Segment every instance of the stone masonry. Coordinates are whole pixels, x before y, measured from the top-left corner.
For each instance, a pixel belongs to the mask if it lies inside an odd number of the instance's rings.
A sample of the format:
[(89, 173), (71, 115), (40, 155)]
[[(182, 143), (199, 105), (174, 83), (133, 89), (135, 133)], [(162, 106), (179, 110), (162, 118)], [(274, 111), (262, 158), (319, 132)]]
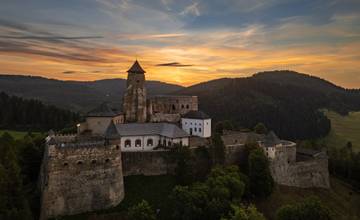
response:
[(124, 185), (123, 181), (121, 153), (120, 148), (110, 143), (106, 143), (102, 140), (82, 140), (81, 144), (70, 141), (73, 137), (69, 139), (70, 142), (64, 143), (64, 136), (61, 136), (57, 141), (55, 136), (47, 143), (41, 168), (40, 187), (42, 192), (41, 201), (41, 215), (40, 219), (46, 219), (59, 216), (79, 214), (85, 212), (109, 208), (117, 205), (124, 199)]

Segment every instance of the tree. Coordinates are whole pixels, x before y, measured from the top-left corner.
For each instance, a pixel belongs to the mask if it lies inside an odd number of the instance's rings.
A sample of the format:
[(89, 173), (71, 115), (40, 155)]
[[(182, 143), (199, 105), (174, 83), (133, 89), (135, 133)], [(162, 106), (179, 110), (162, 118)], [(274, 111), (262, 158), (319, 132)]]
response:
[(184, 146), (177, 144), (175, 144), (171, 149), (170, 157), (169, 159), (176, 164), (175, 170), (175, 174), (177, 181), (178, 184), (182, 185), (186, 185), (192, 183), (194, 179), (193, 172), (193, 168), (191, 159), (191, 154), (190, 150), (188, 146)]
[(219, 133), (215, 133), (212, 138), (211, 144), (210, 148), (212, 161), (213, 165), (223, 165), (225, 161), (225, 146)]
[(242, 178), (243, 177), (236, 166), (224, 167), (216, 166), (218, 167), (213, 168), (205, 182), (201, 183), (196, 183), (190, 186), (179, 186), (175, 187), (171, 195), (171, 199), (173, 202), (173, 219), (204, 219), (217, 220), (227, 213), (231, 210), (231, 203), (240, 201), (243, 195), (245, 188), (245, 184)]
[(154, 211), (151, 207), (147, 201), (143, 200), (139, 203), (129, 208), (128, 213), (128, 218), (132, 220), (156, 220), (156, 215)]
[(279, 220), (330, 220), (331, 216), (329, 211), (327, 207), (323, 206), (321, 202), (318, 198), (314, 197), (308, 197), (310, 198), (306, 198), (303, 202), (301, 202), (291, 205), (287, 205), (280, 207), (278, 211), (277, 210), (276, 219)]
[(267, 134), (268, 132), (267, 128), (266, 127), (263, 123), (259, 123), (254, 127), (254, 131), (258, 134)]
[(258, 148), (250, 152), (249, 159), (249, 168), (250, 188), (252, 193), (258, 196), (262, 197), (266, 197), (270, 195), (273, 190), (274, 184), (274, 182), (270, 172), (269, 163), (268, 159), (265, 155), (262, 149)]
[(15, 150), (16, 148), (14, 140), (7, 132), (1, 136), (0, 141), (0, 185), (2, 185), (1, 190), (1, 199), (5, 198), (6, 200), (0, 202), (0, 215), (4, 220), (11, 219), (32, 219), (32, 215), (24, 192), (23, 187), (21, 175), (21, 171), (18, 160), (17, 155)]
[(259, 212), (254, 205), (250, 204), (252, 205), (246, 207), (242, 205), (238, 206), (239, 205), (232, 205), (232, 210), (229, 214), (229, 217), (227, 218), (223, 218), (220, 220), (265, 220), (265, 218), (262, 213)]

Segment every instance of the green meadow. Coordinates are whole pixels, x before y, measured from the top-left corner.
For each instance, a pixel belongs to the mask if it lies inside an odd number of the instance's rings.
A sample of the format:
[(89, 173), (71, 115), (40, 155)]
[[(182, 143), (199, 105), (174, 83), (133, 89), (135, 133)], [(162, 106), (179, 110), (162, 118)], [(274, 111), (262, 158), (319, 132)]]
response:
[[(24, 135), (25, 137), (28, 133), (27, 131), (23, 131), (7, 130), (0, 130), (0, 136), (7, 132), (8, 133), (15, 139), (17, 140), (20, 139), (24, 138)], [(31, 132), (31, 133), (36, 135), (41, 134), (40, 132)]]
[(360, 112), (351, 112), (346, 116), (339, 115), (338, 113), (331, 111), (325, 111), (325, 113), (331, 121), (331, 127), (332, 125), (331, 131), (328, 136), (324, 140), (325, 144), (329, 147), (337, 147), (335, 148), (346, 146), (347, 142), (351, 142), (353, 147), (353, 151), (360, 152)]

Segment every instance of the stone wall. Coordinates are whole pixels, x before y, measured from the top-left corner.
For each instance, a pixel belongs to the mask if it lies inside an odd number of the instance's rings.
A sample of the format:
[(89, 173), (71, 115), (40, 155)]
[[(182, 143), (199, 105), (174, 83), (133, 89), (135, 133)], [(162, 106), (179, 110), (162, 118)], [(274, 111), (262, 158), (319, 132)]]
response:
[[(304, 188), (317, 187), (326, 188), (330, 188), (328, 166), (328, 159), (325, 153), (323, 153), (316, 157), (311, 157), (304, 161), (296, 161), (296, 144), (292, 142), (283, 141), (284, 146), (276, 147), (275, 159), (270, 159), (270, 170), (275, 182), (279, 184)], [(245, 162), (244, 145), (243, 143), (237, 143), (231, 139), (223, 141), (227, 143), (225, 146), (225, 164), (229, 165), (234, 164), (238, 165)]]
[(44, 157), (41, 169), (40, 182), (40, 187), (42, 192), (41, 201), (41, 219), (45, 219), (65, 215), (72, 215), (85, 212), (109, 208), (118, 205), (124, 197), (124, 188), (122, 170), (121, 153), (119, 148), (115, 145), (104, 146), (104, 143), (88, 143), (88, 145), (76, 146), (66, 146), (61, 147), (54, 145), (48, 145), (45, 150)]
[(321, 157), (311, 158), (305, 161), (297, 161), (289, 163), (286, 159), (272, 160), (270, 168), (273, 177), (276, 182), (283, 185), (305, 188), (315, 187), (328, 188), (330, 187), (329, 179), (328, 164), (328, 158), (324, 155), (319, 156)]
[(158, 113), (154, 113), (156, 114), (149, 115), (149, 118), (150, 122), (169, 122), (174, 123), (179, 122), (181, 117), (180, 114), (172, 114)]
[(162, 175), (170, 173), (174, 173), (173, 172), (175, 168), (175, 164), (170, 163), (167, 159), (169, 152), (167, 151), (160, 151), (154, 152), (148, 151), (150, 152), (122, 152), (123, 174), (124, 176), (137, 175)]
[(157, 113), (170, 114), (184, 114), (190, 111), (191, 110), (198, 110), (198, 100), (197, 96), (155, 96), (151, 98), (150, 97), (148, 104), (149, 105), (151, 105), (149, 115), (152, 115)]

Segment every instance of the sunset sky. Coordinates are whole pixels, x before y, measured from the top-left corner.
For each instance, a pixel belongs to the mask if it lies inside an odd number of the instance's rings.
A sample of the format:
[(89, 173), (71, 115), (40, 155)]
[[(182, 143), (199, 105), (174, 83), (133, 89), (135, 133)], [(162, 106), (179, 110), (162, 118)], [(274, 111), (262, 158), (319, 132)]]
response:
[(171, 0), (0, 0), (0, 73), (44, 76), (50, 78), (85, 81), (108, 78), (126, 77), (126, 71), (137, 57), (147, 73), (147, 79), (187, 85), (222, 77), (244, 77), (260, 71), (280, 69), (289, 69), (321, 77), (348, 88), (360, 88), (360, 0)]

